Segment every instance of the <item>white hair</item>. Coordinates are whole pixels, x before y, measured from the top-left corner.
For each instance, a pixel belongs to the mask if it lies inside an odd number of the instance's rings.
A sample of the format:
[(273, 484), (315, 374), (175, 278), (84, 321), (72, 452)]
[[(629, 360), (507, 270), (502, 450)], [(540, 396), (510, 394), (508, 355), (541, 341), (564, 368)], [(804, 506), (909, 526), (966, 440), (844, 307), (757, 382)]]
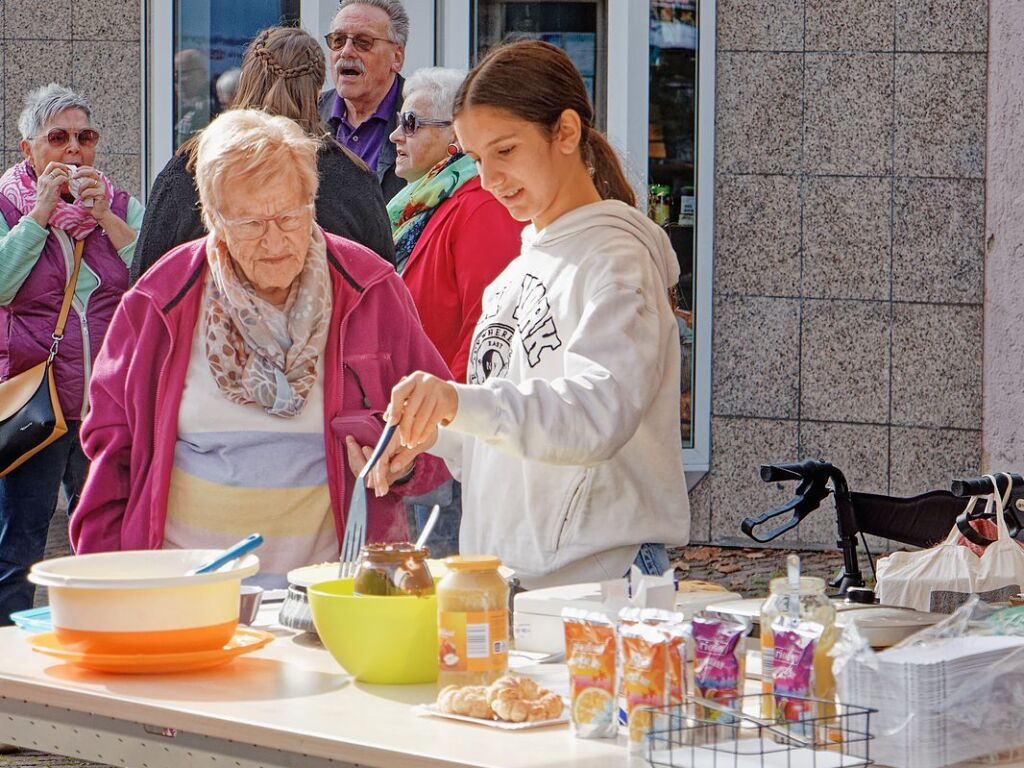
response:
[(403, 89), (403, 97), (408, 98), (414, 94), (422, 92), (428, 94), (434, 109), (433, 117), (440, 119), (452, 119), (455, 98), (466, 76), (466, 72), (459, 69), (436, 67), (427, 67), (415, 71), (405, 82)]
[(18, 127), (23, 139), (30, 139), (36, 137), (45, 125), (62, 112), (68, 109), (80, 109), (86, 114), (87, 118), (91, 118), (91, 109), (86, 99), (65, 86), (53, 83), (32, 90), (25, 98), (25, 106), (19, 116)]
[(389, 39), (394, 43), (404, 48), (408, 40), (410, 25), (409, 17), (401, 0), (341, 0), (339, 6), (339, 12), (345, 8), (354, 5), (365, 5), (374, 7), (384, 11), (388, 16), (390, 21), (389, 30)]

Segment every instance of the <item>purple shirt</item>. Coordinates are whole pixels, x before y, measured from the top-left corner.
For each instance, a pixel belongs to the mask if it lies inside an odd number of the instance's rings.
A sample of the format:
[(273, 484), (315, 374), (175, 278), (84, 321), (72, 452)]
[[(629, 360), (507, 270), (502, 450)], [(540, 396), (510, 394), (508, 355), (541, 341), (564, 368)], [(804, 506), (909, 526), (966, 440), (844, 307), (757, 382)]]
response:
[(344, 99), (336, 92), (330, 123), (336, 123), (335, 138), (344, 146), (361, 158), (372, 170), (376, 171), (379, 156), (384, 143), (388, 138), (388, 125), (397, 108), (398, 94), (398, 79), (396, 76), (392, 86), (379, 105), (376, 111), (355, 129), (346, 119), (347, 108)]

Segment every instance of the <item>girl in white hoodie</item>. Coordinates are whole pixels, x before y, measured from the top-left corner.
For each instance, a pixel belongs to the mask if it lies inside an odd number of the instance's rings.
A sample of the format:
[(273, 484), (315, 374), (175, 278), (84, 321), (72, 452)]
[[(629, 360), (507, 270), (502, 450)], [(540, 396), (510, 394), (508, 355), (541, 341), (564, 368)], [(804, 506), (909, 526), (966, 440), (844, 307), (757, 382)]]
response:
[(405, 378), (393, 390), (388, 419), (399, 424), (399, 435), (369, 480), (379, 494), (408, 468), (414, 456), (425, 451), (442, 456), (463, 482), (464, 508), (460, 538), (460, 552), (496, 554), (531, 588), (621, 577), (635, 561), (647, 573), (668, 568), (665, 546), (689, 542), (689, 511), (679, 431), (680, 361), (678, 330), (668, 295), (680, 273), (666, 234), (635, 208), (635, 196), (610, 145), (593, 127), (593, 113), (582, 80), (567, 56), (556, 47), (531, 40), (494, 49), (468, 76), (455, 103), (455, 129), (463, 150), (478, 163), (481, 182), (519, 220), (527, 220), (521, 255), (486, 289), (471, 348), (466, 385), (445, 381), (420, 371)]

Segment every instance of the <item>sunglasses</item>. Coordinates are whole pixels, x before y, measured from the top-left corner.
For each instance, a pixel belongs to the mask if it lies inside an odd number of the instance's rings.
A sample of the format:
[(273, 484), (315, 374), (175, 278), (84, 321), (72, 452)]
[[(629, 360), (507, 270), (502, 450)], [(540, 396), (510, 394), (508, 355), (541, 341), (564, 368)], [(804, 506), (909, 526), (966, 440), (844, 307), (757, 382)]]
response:
[(409, 111), (399, 113), (399, 126), (401, 127), (403, 134), (407, 137), (413, 136), (421, 126), (448, 126), (452, 125), (452, 120), (447, 120), (431, 119), (419, 117), (415, 112)]
[(395, 44), (394, 42), (388, 39), (375, 37), (364, 35), (351, 35), (341, 32), (332, 32), (327, 34), (324, 38), (329, 49), (333, 51), (341, 51), (350, 39), (356, 50), (364, 53), (372, 50), (376, 41), (380, 41)]
[[(53, 128), (46, 133), (45, 137), (49, 145), (54, 148), (64, 148), (70, 143), (72, 136), (76, 139), (81, 147), (88, 148), (96, 147), (101, 135), (94, 129), (88, 128), (74, 133), (62, 128)], [(34, 136), (29, 139), (34, 139), (39, 138), (39, 136)]]

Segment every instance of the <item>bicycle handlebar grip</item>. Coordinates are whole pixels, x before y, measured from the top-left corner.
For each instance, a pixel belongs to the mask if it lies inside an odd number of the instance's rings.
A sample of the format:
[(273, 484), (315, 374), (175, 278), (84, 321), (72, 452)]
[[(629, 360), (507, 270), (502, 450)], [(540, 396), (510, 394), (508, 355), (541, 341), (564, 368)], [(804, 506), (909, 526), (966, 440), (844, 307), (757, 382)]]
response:
[[(966, 478), (954, 479), (951, 484), (951, 491), (955, 496), (962, 497), (981, 495), (992, 493), (993, 489), (992, 481), (987, 477), (972, 477)], [(1009, 472), (1013, 489), (1019, 489), (1024, 488), (1024, 478), (1019, 474)], [(1006, 489), (1004, 473), (993, 473), (1001, 493), (1005, 493)]]
[(826, 472), (831, 469), (831, 463), (810, 459), (799, 462), (768, 465), (760, 466), (760, 476), (763, 482), (776, 482), (794, 480), (804, 480), (822, 472)]

